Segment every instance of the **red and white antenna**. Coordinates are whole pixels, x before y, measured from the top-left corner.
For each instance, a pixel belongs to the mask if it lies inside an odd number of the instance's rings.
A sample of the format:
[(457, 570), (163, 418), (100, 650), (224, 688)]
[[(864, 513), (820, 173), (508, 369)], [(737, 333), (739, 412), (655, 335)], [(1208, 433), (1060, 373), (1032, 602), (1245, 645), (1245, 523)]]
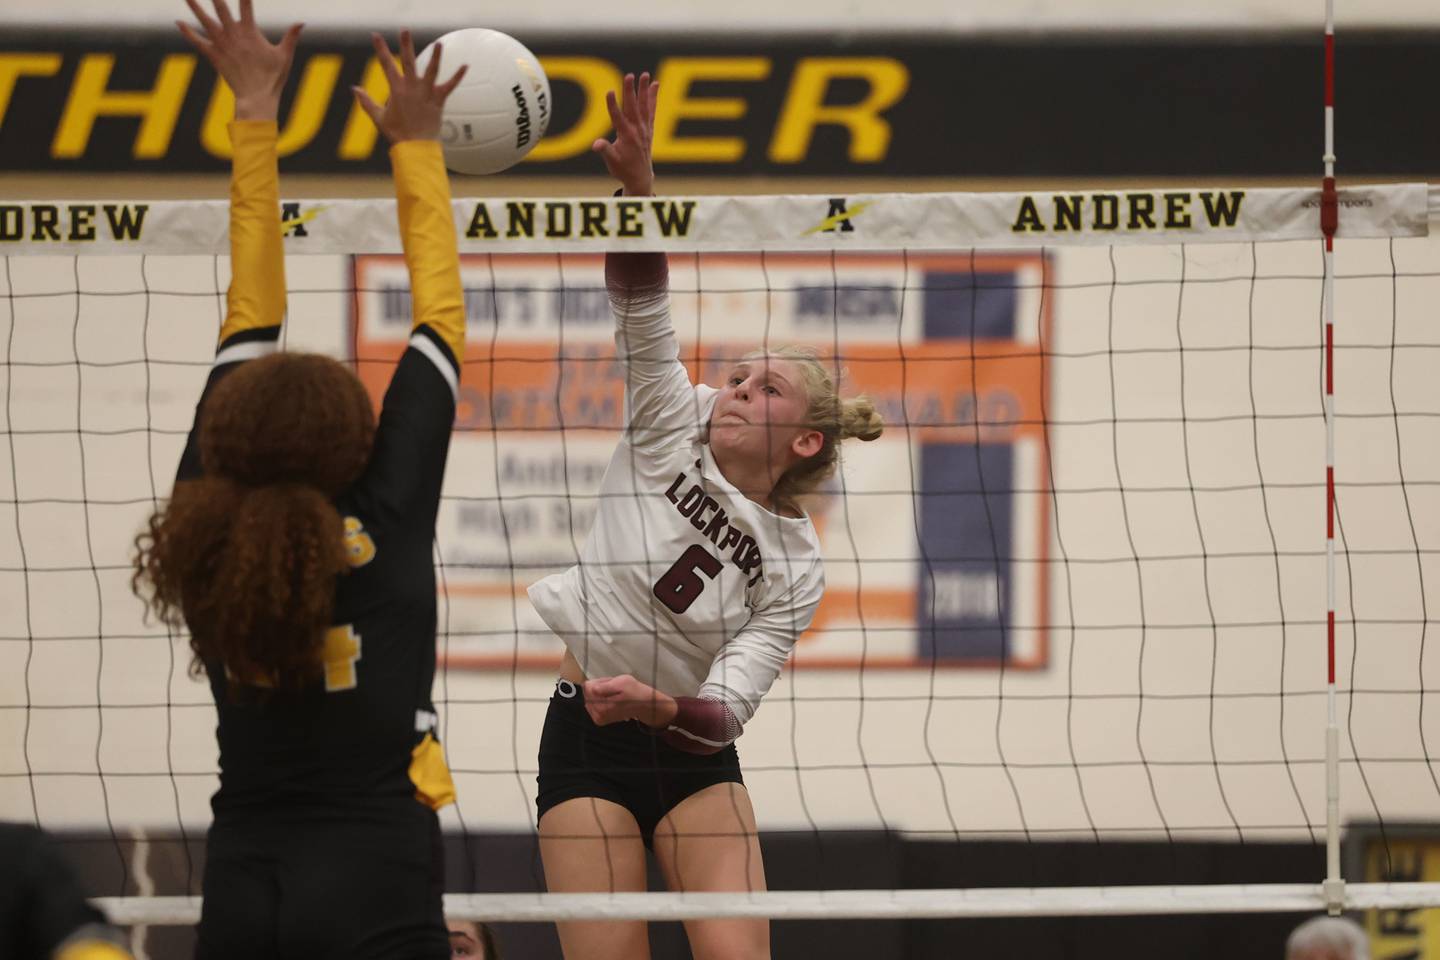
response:
[(1324, 171), (1320, 207), (1321, 227), (1324, 239), (1322, 295), (1324, 324), (1324, 412), (1326, 431), (1326, 512), (1327, 638), (1328, 666), (1326, 750), (1326, 838), (1327, 870), (1324, 890), (1329, 914), (1339, 914), (1343, 909), (1345, 888), (1340, 869), (1339, 778), (1339, 733), (1337, 713), (1336, 670), (1335, 460), (1334, 365), (1334, 238), (1338, 224), (1338, 203), (1335, 182), (1334, 115), (1334, 0), (1326, 0), (1324, 51)]

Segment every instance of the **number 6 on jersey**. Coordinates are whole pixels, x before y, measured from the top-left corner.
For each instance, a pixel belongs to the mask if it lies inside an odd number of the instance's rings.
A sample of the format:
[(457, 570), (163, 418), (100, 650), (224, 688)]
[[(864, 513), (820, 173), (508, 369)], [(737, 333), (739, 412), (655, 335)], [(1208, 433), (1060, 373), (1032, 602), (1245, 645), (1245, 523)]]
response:
[(678, 614), (684, 614), (704, 590), (707, 580), (700, 577), (696, 571), (702, 572), (712, 581), (722, 569), (724, 563), (699, 545), (691, 545), (655, 584), (652, 592), (667, 608)]

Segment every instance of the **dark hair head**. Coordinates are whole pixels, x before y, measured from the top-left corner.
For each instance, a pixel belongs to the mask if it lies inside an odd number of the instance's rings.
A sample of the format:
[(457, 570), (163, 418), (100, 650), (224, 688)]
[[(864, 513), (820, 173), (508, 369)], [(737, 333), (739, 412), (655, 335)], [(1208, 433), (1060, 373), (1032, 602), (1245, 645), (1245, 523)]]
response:
[(177, 483), (171, 499), (149, 519), (147, 530), (137, 537), (133, 588), (142, 597), (148, 584), (147, 606), (165, 624), (190, 627), (195, 673), (209, 660), (222, 663), (231, 681), (251, 687), (296, 691), (320, 675), (323, 640), (333, 609), (335, 579), (347, 569), (343, 523), (331, 500), (359, 478), (368, 460), (374, 434), (374, 414), (364, 387), (348, 369), (327, 357), (303, 354), (279, 354), (250, 362), (231, 373), (212, 390), (203, 407), (198, 438), (204, 477)]
[(502, 960), (497, 936), (493, 928), (485, 922), (466, 919), (446, 920), (452, 936), (460, 934), (469, 936), (467, 931), (453, 929), (457, 926), (469, 926), (476, 932), (474, 938), (480, 949), (480, 956), (485, 960)]
[(279, 353), (244, 364), (219, 383), (206, 402), (199, 440), (202, 465), (207, 476), (222, 476), (251, 488), (280, 483), (303, 484), (333, 498), (355, 482), (368, 461), (375, 428), (372, 404), (362, 384), (347, 367), (328, 357), (314, 354)]

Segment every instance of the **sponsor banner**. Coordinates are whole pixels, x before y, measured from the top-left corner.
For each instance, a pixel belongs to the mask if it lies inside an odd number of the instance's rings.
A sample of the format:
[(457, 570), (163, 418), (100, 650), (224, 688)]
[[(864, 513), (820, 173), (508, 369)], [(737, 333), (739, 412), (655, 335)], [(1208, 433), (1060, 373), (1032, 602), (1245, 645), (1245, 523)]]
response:
[[(1164, 178), (1319, 176), (1322, 145), (1319, 29), (1312, 32), (1246, 38), (1199, 35), (1050, 37), (738, 36), (518, 36), (532, 47), (550, 77), (554, 105), (549, 132), (516, 171), (529, 174), (604, 175), (589, 145), (611, 129), (604, 99), (627, 71), (653, 70), (662, 84), (653, 155), (660, 174), (794, 176)], [(58, 173), (135, 172), (221, 172), (227, 166), (233, 96), (169, 27), (163, 31), (115, 33), (9, 33), (0, 43), (0, 170)], [(1440, 48), (1440, 33), (1410, 30), (1388, 34), (1348, 33), (1343, 43), (1343, 83), (1336, 93), (1345, 175), (1403, 177), (1440, 169), (1440, 125), (1417, 122), (1412, 101), (1397, 91), (1427, 89)], [(282, 107), (280, 148), (286, 172), (384, 173), (385, 147), (349, 92), (357, 84), (383, 100), (386, 87), (366, 33), (306, 35)]]
[[(1078, 189), (1059, 192), (738, 196), (566, 199), (458, 199), (453, 204), (462, 253), (597, 252), (619, 249), (686, 251), (925, 250), (1169, 242), (1188, 243), (1319, 239), (1319, 192), (1306, 189), (1207, 188), (1148, 190)], [(123, 252), (167, 254), (227, 254), (228, 202), (47, 202), (0, 203), (0, 255)], [(289, 253), (380, 254), (401, 252), (394, 200), (290, 201), (282, 206)], [(1340, 192), (1340, 238), (1419, 236), (1427, 234), (1431, 189), (1421, 183), (1350, 188)]]
[[(1049, 520), (1041, 407), (1044, 367), (1040, 349), (1053, 298), (1043, 298), (1049, 261), (1038, 254), (856, 255), (845, 259), (840, 273), (831, 255), (709, 255), (672, 263), (674, 319), (682, 354), (695, 380), (719, 384), (737, 358), (763, 343), (809, 343), (845, 369), (845, 391), (869, 393), (891, 427), (880, 440), (846, 445), (844, 471), (806, 505), (822, 538), (828, 587), (814, 624), (796, 649), (801, 666), (1043, 666), (1047, 663), (1046, 615)], [(455, 431), (437, 537), (442, 583), (442, 647), (451, 665), (484, 667), (552, 664), (561, 647), (530, 608), (524, 587), (575, 562), (597, 506), (599, 484), (619, 437), (623, 391), (599, 255), (469, 257), (462, 266), (469, 330)], [(355, 350), (361, 376), (378, 403), (411, 327), (408, 275), (398, 256), (357, 258)]]

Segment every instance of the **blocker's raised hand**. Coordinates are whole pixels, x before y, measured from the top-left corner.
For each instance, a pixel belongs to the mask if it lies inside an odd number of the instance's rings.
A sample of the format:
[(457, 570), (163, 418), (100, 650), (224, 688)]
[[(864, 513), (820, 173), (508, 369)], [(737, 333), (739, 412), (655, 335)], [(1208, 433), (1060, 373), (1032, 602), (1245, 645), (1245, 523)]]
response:
[(638, 79), (632, 74), (625, 74), (619, 104), (613, 92), (607, 92), (606, 102), (615, 130), (615, 140), (597, 139), (592, 145), (592, 151), (600, 154), (610, 174), (620, 181), (626, 196), (644, 196), (652, 194), (654, 177), (651, 157), (654, 123), (659, 84), (652, 81), (649, 72), (642, 72)]
[(240, 18), (236, 20), (225, 0), (212, 0), (215, 18), (206, 13), (198, 0), (185, 0), (200, 25), (200, 31), (184, 21), (176, 21), (181, 34), (212, 64), (234, 93), (237, 119), (272, 120), (277, 118), (280, 96), (289, 73), (303, 24), (296, 23), (289, 27), (278, 44), (270, 43), (255, 23), (252, 0), (239, 0)]
[(423, 75), (418, 73), (412, 34), (408, 29), (400, 33), (400, 64), (396, 62), (387, 44), (378, 33), (371, 35), (378, 59), (390, 87), (389, 99), (382, 109), (360, 86), (351, 88), (357, 100), (391, 144), (408, 140), (439, 139), (444, 103), (466, 73), (467, 66), (462, 65), (450, 79), (443, 83), (437, 83), (443, 50), (438, 41)]

